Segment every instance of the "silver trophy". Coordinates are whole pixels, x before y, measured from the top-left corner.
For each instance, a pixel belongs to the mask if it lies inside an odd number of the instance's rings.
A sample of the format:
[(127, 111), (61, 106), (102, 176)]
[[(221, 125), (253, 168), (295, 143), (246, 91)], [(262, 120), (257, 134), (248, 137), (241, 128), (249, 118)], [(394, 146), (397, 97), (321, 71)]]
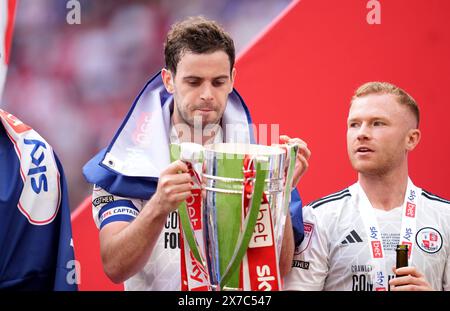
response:
[[(204, 190), (202, 209), (203, 225), (201, 235), (195, 231), (189, 218), (189, 211), (184, 204), (179, 210), (184, 236), (194, 256), (204, 267), (208, 274), (208, 279), (212, 288), (220, 290), (275, 290), (281, 287), (278, 266), (286, 216), (289, 211), (290, 195), (298, 145), (284, 145), (268, 146), (249, 144), (219, 143), (205, 146), (189, 143), (183, 143), (172, 148), (172, 153), (187, 163), (198, 172), (198, 178), (202, 180)], [(257, 281), (261, 279), (267, 280), (262, 285)], [(266, 276), (261, 273), (269, 271)]]

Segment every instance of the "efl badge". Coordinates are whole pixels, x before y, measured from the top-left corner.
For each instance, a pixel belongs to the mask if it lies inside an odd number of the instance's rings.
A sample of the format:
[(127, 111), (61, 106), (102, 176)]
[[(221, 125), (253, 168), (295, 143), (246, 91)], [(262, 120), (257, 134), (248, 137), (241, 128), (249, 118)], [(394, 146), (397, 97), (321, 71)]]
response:
[(304, 222), (304, 239), (300, 245), (295, 249), (295, 255), (297, 255), (301, 253), (305, 250), (307, 249), (310, 244), (312, 236), (314, 229), (314, 225), (309, 223)]

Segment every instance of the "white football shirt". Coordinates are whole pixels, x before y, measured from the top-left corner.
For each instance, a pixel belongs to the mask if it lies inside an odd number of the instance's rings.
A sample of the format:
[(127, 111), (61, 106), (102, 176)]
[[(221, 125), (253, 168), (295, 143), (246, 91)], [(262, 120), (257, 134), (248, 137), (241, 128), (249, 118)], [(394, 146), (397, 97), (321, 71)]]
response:
[[(178, 215), (176, 211), (169, 214), (166, 222), (149, 259), (143, 269), (124, 282), (125, 290), (142, 290), (179, 291), (181, 287), (180, 255), (179, 244), (179, 232)], [(111, 222), (118, 221), (126, 221), (130, 222), (135, 218), (145, 205), (147, 201), (143, 200), (126, 198), (114, 195), (98, 187), (94, 187), (92, 199), (93, 217), (96, 224), (99, 229)]]
[[(318, 200), (303, 208), (303, 217), (305, 225), (305, 239), (295, 252), (292, 270), (285, 279), (285, 290), (306, 290), (369, 291), (373, 290), (371, 253), (368, 243), (368, 234), (365, 229), (358, 206), (354, 203), (356, 195), (348, 188)], [(413, 251), (409, 265), (416, 266), (435, 290), (450, 290), (450, 202), (423, 190), (419, 200), (420, 207), (417, 211), (417, 229), (414, 239)], [(392, 267), (395, 266), (396, 256), (395, 249), (400, 240), (401, 216), (401, 207), (388, 211), (376, 210), (376, 215), (380, 228), (385, 255), (386, 271), (390, 272), (388, 279), (394, 278)]]

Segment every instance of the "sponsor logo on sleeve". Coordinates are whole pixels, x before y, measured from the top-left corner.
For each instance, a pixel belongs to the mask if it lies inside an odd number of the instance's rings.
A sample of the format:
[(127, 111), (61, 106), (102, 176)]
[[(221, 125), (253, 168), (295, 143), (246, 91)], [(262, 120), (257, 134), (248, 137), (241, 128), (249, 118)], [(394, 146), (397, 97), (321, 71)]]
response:
[(299, 260), (293, 260), (293, 262), (292, 267), (307, 270), (309, 269), (310, 262)]
[(92, 204), (96, 207), (101, 204), (104, 204), (109, 203), (114, 201), (114, 196), (112, 195), (105, 195), (107, 196), (102, 196), (95, 198), (92, 202)]

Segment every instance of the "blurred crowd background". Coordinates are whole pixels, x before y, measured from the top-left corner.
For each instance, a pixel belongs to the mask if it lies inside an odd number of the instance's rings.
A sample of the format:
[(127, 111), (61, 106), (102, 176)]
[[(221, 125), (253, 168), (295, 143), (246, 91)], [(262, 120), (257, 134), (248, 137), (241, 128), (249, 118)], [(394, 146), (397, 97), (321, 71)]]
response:
[(71, 209), (76, 208), (83, 199), (91, 193), (91, 187), (82, 177), (82, 167), (92, 156), (109, 143), (134, 99), (147, 80), (163, 67), (163, 41), (170, 26), (173, 22), (192, 15), (202, 15), (218, 21), (234, 38), (238, 54), (292, 1), (283, 0), (81, 0), (81, 24), (70, 25), (65, 21), (68, 11), (65, 0), (19, 0), (13, 38), (12, 51), (3, 100), (0, 106), (37, 130), (55, 149), (64, 167), (69, 187)]

